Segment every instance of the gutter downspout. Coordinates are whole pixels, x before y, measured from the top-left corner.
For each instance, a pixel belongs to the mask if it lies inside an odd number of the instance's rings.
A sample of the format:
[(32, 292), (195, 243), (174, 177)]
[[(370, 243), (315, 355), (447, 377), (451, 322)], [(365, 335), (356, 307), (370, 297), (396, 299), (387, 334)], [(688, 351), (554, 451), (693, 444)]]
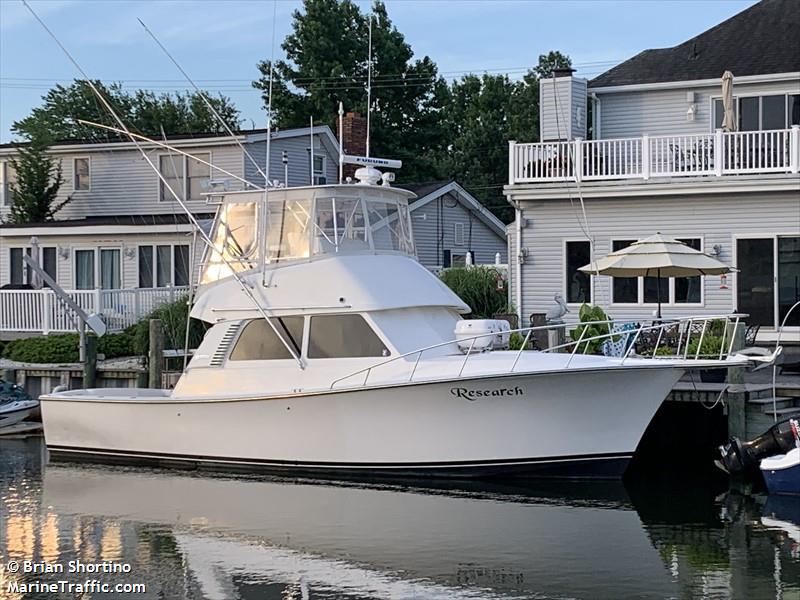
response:
[(591, 92), (588, 96), (592, 99), (594, 108), (593, 112), (592, 135), (592, 139), (595, 140), (601, 139), (600, 135), (601, 109), (601, 103), (600, 99), (595, 92)]
[(515, 201), (515, 217), (516, 241), (515, 288), (518, 323), (518, 327), (522, 327), (522, 271), (522, 263), (523, 259), (522, 246), (522, 226), (521, 222), (523, 211), (521, 210), (519, 201)]

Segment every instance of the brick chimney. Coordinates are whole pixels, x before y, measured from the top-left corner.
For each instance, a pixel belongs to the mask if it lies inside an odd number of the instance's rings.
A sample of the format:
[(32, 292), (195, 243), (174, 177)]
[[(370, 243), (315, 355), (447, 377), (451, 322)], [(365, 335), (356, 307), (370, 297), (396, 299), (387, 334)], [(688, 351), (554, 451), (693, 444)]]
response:
[[(345, 154), (363, 156), (366, 154), (366, 136), (367, 132), (366, 119), (356, 112), (349, 112), (344, 115), (343, 122), (342, 143)], [(345, 178), (353, 176), (357, 166), (355, 165), (344, 165), (343, 173)]]

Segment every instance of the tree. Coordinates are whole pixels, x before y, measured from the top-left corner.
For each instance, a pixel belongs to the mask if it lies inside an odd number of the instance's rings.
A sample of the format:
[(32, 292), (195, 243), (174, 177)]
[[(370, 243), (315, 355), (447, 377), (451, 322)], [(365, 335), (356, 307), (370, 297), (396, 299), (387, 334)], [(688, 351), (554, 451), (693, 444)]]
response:
[(69, 202), (71, 197), (57, 202), (57, 195), (63, 180), (61, 162), (46, 154), (52, 138), (41, 130), (31, 133), (28, 144), (15, 144), (17, 154), (9, 161), (16, 174), (16, 181), (10, 187), (12, 202), (10, 209), (9, 222), (14, 224), (35, 223), (53, 220), (55, 214)]
[[(369, 20), (351, 0), (304, 0), (303, 10), (294, 11), (292, 31), (281, 44), (287, 59), (275, 62), (272, 107), (278, 127), (306, 127), (310, 118), (336, 129), (339, 101), (350, 111), (367, 112), (366, 86), (368, 76)], [(436, 176), (432, 166), (425, 157), (442, 142), (436, 112), (447, 84), (439, 77), (435, 63), (428, 56), (415, 60), (409, 44), (392, 23), (382, 2), (376, 1), (372, 8), (372, 37), (371, 154), (403, 159), (405, 164), (400, 176), (406, 180), (422, 180)], [(264, 60), (258, 66), (262, 76), (252, 84), (262, 90), (265, 107), (268, 101), (270, 63)]]
[(571, 66), (570, 58), (555, 50), (539, 56), (539, 62), (521, 80), (513, 81), (506, 75), (467, 75), (451, 84), (442, 110), (441, 121), (447, 145), (436, 154), (436, 166), (441, 172), (463, 184), (503, 221), (510, 221), (514, 215), (501, 191), (507, 179), (508, 140), (539, 141), (539, 79), (549, 75), (553, 68)]
[[(156, 94), (148, 90), (127, 91), (118, 83), (106, 85), (99, 81), (92, 82), (130, 129), (148, 135), (161, 135), (162, 127), (165, 134), (215, 133), (224, 131), (223, 127), (212, 114), (198, 93), (172, 93)], [(118, 126), (87, 83), (76, 79), (70, 86), (57, 85), (45, 94), (42, 105), (34, 109), (28, 117), (13, 123), (12, 131), (23, 136), (30, 136), (39, 131), (48, 131), (52, 139), (118, 139), (119, 135), (78, 123), (78, 119), (86, 120), (113, 126)], [(207, 96), (214, 107), (227, 124), (234, 130), (239, 127), (239, 112), (228, 97), (220, 95), (216, 97)]]

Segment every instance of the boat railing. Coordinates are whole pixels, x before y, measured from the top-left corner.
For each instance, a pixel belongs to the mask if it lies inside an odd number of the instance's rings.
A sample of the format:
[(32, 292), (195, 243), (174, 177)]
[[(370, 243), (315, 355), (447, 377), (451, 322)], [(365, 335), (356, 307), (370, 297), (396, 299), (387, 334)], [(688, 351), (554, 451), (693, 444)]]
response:
[[(733, 353), (742, 319), (747, 318), (748, 314), (726, 314), (722, 315), (698, 316), (663, 321), (647, 325), (631, 321), (609, 320), (554, 324), (521, 328), (499, 332), (482, 333), (425, 346), (393, 357), (336, 379), (329, 385), (332, 390), (341, 382), (363, 375), (360, 387), (367, 386), (370, 377), (375, 370), (401, 360), (414, 359), (406, 382), (413, 382), (423, 356), (427, 352), (458, 344), (462, 347), (466, 342), (470, 344), (459, 366), (457, 377), (462, 375), (471, 356), (493, 350), (490, 348), (476, 348), (476, 342), (483, 338), (517, 334), (524, 337), (519, 349), (515, 350), (509, 369), (503, 373), (513, 373), (535, 332), (564, 330), (565, 339), (570, 330), (579, 331), (577, 338), (537, 351), (545, 353), (570, 353), (563, 368), (570, 368), (576, 354), (586, 354), (610, 341), (623, 343), (621, 354), (607, 356), (619, 358), (621, 365), (631, 358), (698, 360), (724, 360)], [(719, 350), (703, 352), (703, 344), (708, 338), (713, 327), (721, 331)], [(607, 331), (596, 335), (587, 335), (594, 326), (606, 326)], [(696, 345), (691, 344), (693, 339), (697, 340)]]

